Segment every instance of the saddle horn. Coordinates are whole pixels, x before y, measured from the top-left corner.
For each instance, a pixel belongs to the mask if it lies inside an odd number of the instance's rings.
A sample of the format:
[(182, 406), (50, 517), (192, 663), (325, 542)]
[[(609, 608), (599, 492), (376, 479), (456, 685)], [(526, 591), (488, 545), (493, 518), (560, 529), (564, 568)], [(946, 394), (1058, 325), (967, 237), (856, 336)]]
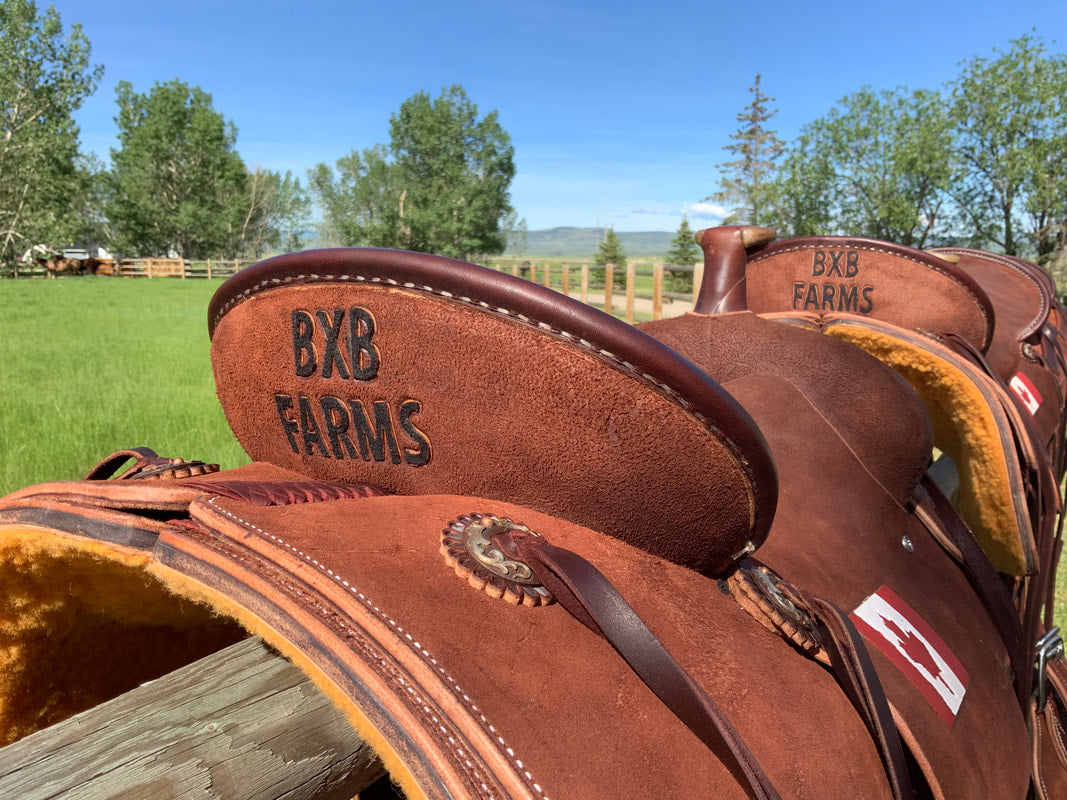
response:
[(724, 226), (697, 231), (694, 237), (704, 252), (704, 276), (693, 311), (699, 314), (713, 314), (747, 310), (746, 285), (746, 268), (749, 255), (773, 242), (777, 235), (774, 229), (756, 226)]

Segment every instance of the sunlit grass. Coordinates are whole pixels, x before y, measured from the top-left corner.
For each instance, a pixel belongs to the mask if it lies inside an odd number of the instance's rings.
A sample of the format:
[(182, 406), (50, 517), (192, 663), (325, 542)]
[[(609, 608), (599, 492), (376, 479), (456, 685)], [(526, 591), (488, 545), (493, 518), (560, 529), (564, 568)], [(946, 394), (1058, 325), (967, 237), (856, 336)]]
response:
[(214, 393), (206, 321), (207, 302), (221, 281), (131, 280), (86, 277), (54, 280), (0, 281), (0, 366), (4, 390), (0, 395), (0, 494), (40, 481), (81, 478), (97, 461), (114, 450), (134, 446), (150, 446), (162, 455), (217, 462), (228, 468), (248, 461), (230, 432)]

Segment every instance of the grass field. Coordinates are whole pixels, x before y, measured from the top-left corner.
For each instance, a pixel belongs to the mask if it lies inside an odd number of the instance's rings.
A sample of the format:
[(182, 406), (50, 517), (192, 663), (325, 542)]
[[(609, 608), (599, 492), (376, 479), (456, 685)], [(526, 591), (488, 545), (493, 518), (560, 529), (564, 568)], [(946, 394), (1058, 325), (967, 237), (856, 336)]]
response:
[(208, 301), (221, 281), (133, 280), (100, 278), (0, 281), (0, 361), (4, 391), (0, 395), (0, 494), (43, 480), (81, 478), (97, 461), (118, 448), (147, 445), (163, 455), (210, 460), (231, 468), (248, 460), (230, 432), (214, 393), (206, 322)]
[[(215, 462), (228, 469), (249, 460), (230, 432), (214, 392), (206, 322), (208, 302), (221, 280), (69, 278), (57, 280), (0, 281), (0, 361), (4, 391), (0, 395), (0, 495), (42, 481), (80, 479), (101, 458), (122, 447), (149, 446), (162, 455)], [(1067, 620), (1067, 581), (1062, 570), (1057, 592), (1057, 620)]]

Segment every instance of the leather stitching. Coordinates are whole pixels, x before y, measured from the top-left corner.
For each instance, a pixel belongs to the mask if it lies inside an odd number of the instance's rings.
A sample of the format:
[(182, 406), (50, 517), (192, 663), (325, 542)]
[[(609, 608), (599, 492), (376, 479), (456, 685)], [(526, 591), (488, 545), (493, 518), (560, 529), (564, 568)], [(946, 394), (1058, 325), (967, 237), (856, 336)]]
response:
[[(541, 800), (549, 800), (522, 761), (472, 700), (423, 645), (368, 598), (340, 575), (286, 541), (243, 519), (217, 504), (216, 497), (207, 498), (207, 503), (220, 513), (238, 523), (250, 531), (265, 537), (281, 547), (300, 557), (339, 584), (406, 640), (408, 644), (446, 680), (452, 690), (477, 717), (483, 729), (489, 733), (501, 751), (519, 772)], [(448, 733), (428, 706), (420, 701), (411, 687), (407, 686), (402, 678), (397, 678), (399, 682), (416, 702), (423, 713), (449, 741), (455, 755), (477, 776), (477, 771), (462, 749)], [(489, 792), (486, 783), (478, 776), (483, 791)], [(487, 800), (495, 800), (490, 793)]]
[[(1051, 309), (1051, 304), (1048, 298), (1047, 290), (1038, 280), (1028, 273), (1017, 264), (996, 254), (982, 252), (982, 258), (998, 263), (1011, 269), (1021, 275), (1036, 286), (1041, 302), (1041, 308), (1038, 315), (1024, 331), (1024, 335), (1019, 338), (1020, 342), (1037, 331), (1047, 317)], [(956, 255), (966, 255), (975, 256), (973, 252), (966, 249), (956, 248), (940, 248), (935, 252)]]
[[(860, 245), (848, 245), (848, 249), (872, 252), (877, 252), (903, 259), (940, 273), (964, 290), (973, 300), (982, 312), (987, 324), (991, 322), (989, 316), (982, 303), (972, 290), (948, 272), (935, 265), (924, 262), (896, 251), (883, 248)], [(828, 245), (805, 244), (786, 248), (777, 249), (772, 252), (759, 254), (750, 259), (749, 264), (770, 259), (783, 253), (817, 249)]]
[[(344, 274), (324, 275), (306, 273), (298, 275), (263, 280), (233, 297), (220, 308), (210, 327), (214, 330), (228, 311), (264, 289), (280, 287), (287, 284), (314, 281), (352, 282), (390, 286), (424, 292), (475, 307), (481, 310), (515, 319), (558, 336), (590, 352), (595, 356), (606, 359), (653, 386), (711, 432), (729, 449), (743, 469), (752, 487), (753, 497), (758, 496), (760, 492), (755, 472), (737, 444), (702, 414), (693, 410), (692, 403), (669, 385), (658, 380), (649, 373), (638, 370), (635, 365), (618, 357), (610, 351), (598, 348), (586, 339), (502, 307), (428, 286), (386, 278)], [(753, 502), (753, 530), (759, 528), (758, 504)]]

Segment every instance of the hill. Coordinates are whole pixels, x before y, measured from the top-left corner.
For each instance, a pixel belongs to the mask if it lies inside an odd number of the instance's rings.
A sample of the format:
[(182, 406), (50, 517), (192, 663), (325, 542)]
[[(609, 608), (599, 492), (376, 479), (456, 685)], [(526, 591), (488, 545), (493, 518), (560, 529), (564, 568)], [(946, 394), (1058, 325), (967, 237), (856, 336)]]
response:
[[(530, 258), (593, 258), (603, 229), (568, 227), (553, 228), (528, 232), (526, 247), (522, 253), (508, 253), (508, 255), (520, 255)], [(674, 234), (670, 232), (651, 231), (647, 232), (616, 232), (626, 256), (633, 258), (652, 258), (663, 257), (669, 251)]]

